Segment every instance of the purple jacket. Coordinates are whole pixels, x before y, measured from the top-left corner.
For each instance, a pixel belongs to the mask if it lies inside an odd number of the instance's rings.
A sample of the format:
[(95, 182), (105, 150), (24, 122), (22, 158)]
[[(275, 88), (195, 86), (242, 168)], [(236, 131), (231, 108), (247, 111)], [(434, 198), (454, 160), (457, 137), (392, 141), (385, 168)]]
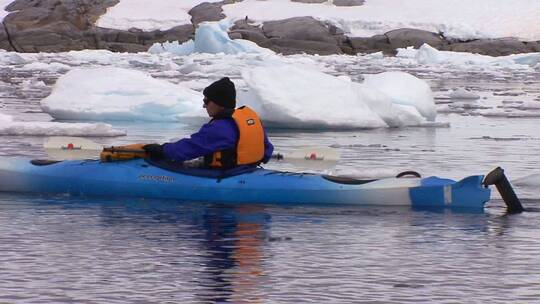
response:
[[(204, 124), (198, 132), (191, 135), (190, 138), (184, 138), (174, 143), (167, 143), (163, 145), (163, 151), (166, 158), (178, 161), (186, 161), (213, 153), (217, 151), (234, 148), (236, 147), (239, 137), (239, 130), (232, 118), (216, 119), (211, 123)], [(265, 149), (263, 162), (266, 163), (271, 158), (274, 147), (270, 142), (265, 132), (264, 139)]]

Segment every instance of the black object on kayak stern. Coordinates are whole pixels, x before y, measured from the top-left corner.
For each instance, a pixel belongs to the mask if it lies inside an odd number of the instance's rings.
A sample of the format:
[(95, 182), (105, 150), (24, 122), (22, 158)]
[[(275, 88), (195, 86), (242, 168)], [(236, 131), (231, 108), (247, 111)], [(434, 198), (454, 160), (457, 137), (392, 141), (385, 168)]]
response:
[(507, 206), (508, 213), (520, 213), (524, 211), (524, 209), (519, 199), (515, 193), (510, 183), (504, 173), (504, 171), (501, 167), (497, 167), (489, 173), (487, 175), (484, 179), (483, 184), (484, 186), (495, 185), (500, 194), (504, 201)]

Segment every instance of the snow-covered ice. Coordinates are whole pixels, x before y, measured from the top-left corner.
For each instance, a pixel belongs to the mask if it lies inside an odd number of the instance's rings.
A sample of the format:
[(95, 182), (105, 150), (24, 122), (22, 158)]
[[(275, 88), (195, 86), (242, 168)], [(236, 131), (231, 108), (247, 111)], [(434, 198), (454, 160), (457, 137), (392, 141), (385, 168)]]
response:
[(435, 106), (432, 92), (428, 84), (424, 81), (410, 74), (403, 72), (386, 72), (378, 74), (370, 74), (364, 75), (365, 80), (365, 84), (376, 89), (390, 97), (393, 104), (399, 105), (418, 112), (426, 119), (433, 122), (435, 120), (436, 114)]
[(194, 39), (181, 44), (177, 41), (173, 42), (156, 43), (147, 51), (154, 54), (166, 52), (172, 53), (176, 55), (183, 56), (195, 53), (206, 53), (215, 54), (222, 53), (227, 54), (250, 53), (273, 54), (275, 53), (268, 49), (262, 48), (252, 41), (240, 39), (233, 40), (228, 37), (227, 30), (229, 26), (228, 22), (206, 22), (200, 24), (196, 30)]
[[(346, 31), (348, 35), (365, 37), (383, 33), (398, 28), (410, 28), (421, 29), (443, 34), (447, 37), (465, 39), (515, 37), (526, 40), (540, 40), (540, 20), (538, 16), (540, 9), (540, 2), (532, 0), (497, 1), (489, 0), (449, 0), (445, 1), (417, 0), (400, 1), (388, 0), (366, 1), (364, 5), (352, 7), (339, 7), (332, 5), (329, 1), (321, 4), (293, 2), (289, 0), (262, 1), (258, 0), (246, 0), (222, 6), (225, 14), (232, 21), (247, 18), (259, 22), (303, 16), (313, 16), (318, 19), (332, 22)], [(179, 25), (190, 23), (189, 8), (205, 1), (187, 0), (174, 2), (169, 0), (153, 0), (150, 5), (146, 0), (122, 0), (96, 22), (100, 26), (126, 30), (135, 27), (145, 30), (166, 29)]]
[(446, 64), (465, 66), (481, 66), (485, 67), (490, 66), (497, 66), (509, 68), (516, 68), (520, 69), (527, 68), (532, 68), (540, 62), (540, 53), (516, 54), (512, 55), (495, 57), (486, 55), (474, 54), (462, 52), (442, 51), (436, 49), (424, 43), (419, 49), (414, 49), (411, 47), (403, 49), (398, 49), (397, 57), (413, 59), (417, 62), (426, 65), (448, 65)]
[[(401, 72), (389, 72), (376, 75), (366, 75), (366, 83), (360, 84), (314, 70), (276, 62), (264, 66), (245, 69), (242, 74), (243, 80), (249, 90), (245, 93), (239, 90), (239, 104), (244, 104), (254, 107), (268, 125), (289, 128), (361, 128), (394, 127), (412, 125), (421, 125), (428, 121), (433, 122), (436, 114), (431, 90), (425, 82), (409, 74)], [(99, 68), (72, 70), (58, 80), (51, 95), (42, 100), (42, 109), (56, 118), (65, 119), (158, 121), (178, 121), (187, 123), (198, 121), (206, 116), (201, 104), (202, 94), (189, 88), (181, 83), (177, 85), (164, 80), (158, 80), (141, 72), (116, 68), (105, 67)], [(325, 111), (330, 106), (334, 111)]]
[(204, 112), (201, 106), (202, 94), (185, 87), (179, 86), (166, 81), (156, 79), (140, 71), (108, 67), (80, 69), (72, 70), (58, 79), (51, 94), (42, 101), (42, 109), (54, 117), (60, 119), (101, 120), (173, 121), (177, 114), (194, 112), (194, 116), (203, 116)]
[(402, 1), (388, 0), (366, 1), (364, 5), (353, 7), (337, 7), (328, 3), (314, 4), (292, 2), (287, 0), (260, 1), (256, 0), (248, 0), (223, 6), (224, 11), (226, 16), (235, 20), (242, 19), (247, 16), (251, 19), (259, 22), (271, 20), (277, 20), (302, 16), (313, 16), (318, 19), (330, 21), (336, 24), (350, 35), (365, 37), (383, 33), (398, 28), (415, 28), (443, 34), (447, 37), (464, 39), (487, 38), (516, 37), (527, 40), (540, 40), (540, 20), (537, 15), (540, 10), (540, 2), (527, 0), (505, 1), (497, 1), (497, 6), (490, 0), (478, 0), (474, 1), (460, 0), (437, 1), (427, 0), (414, 0)]
[(480, 96), (474, 93), (463, 88), (457, 88), (452, 90), (446, 95), (450, 98), (457, 99), (478, 99), (481, 97)]
[(183, 0), (179, 1), (163, 0), (154, 0), (150, 2), (146, 0), (121, 0), (118, 4), (108, 9), (106, 13), (99, 18), (96, 24), (101, 27), (127, 30), (134, 27), (145, 31), (162, 30), (166, 30), (176, 26), (187, 24), (191, 24), (191, 17), (188, 13), (190, 9), (203, 2), (216, 2), (221, 0)]
[(118, 136), (123, 136), (127, 134), (125, 130), (114, 129), (111, 125), (103, 123), (72, 123), (50, 122), (35, 122), (13, 121), (13, 118), (9, 115), (0, 113), (0, 135), (27, 136), (99, 136), (103, 137)]
[[(259, 67), (243, 71), (242, 77), (250, 89), (240, 100), (256, 109), (267, 124), (283, 127), (308, 128), (374, 128), (391, 126), (420, 125), (428, 120), (434, 120), (436, 113), (431, 91), (425, 82), (405, 73), (385, 73), (373, 76), (375, 80), (370, 83), (359, 84), (313, 70), (309, 70), (289, 65), (267, 67)], [(399, 88), (407, 84), (410, 90), (418, 93), (399, 95)], [(384, 87), (395, 88), (390, 96), (379, 89)], [(429, 105), (429, 98), (431, 98), (431, 109)], [(428, 113), (424, 117), (421, 112)]]

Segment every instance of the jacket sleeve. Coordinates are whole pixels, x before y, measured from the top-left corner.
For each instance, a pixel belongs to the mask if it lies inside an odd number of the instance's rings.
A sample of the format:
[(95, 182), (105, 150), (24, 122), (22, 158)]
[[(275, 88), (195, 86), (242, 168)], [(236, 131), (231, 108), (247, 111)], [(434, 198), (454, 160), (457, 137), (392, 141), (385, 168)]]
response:
[(188, 138), (184, 138), (174, 143), (167, 143), (163, 145), (163, 150), (166, 158), (178, 161), (185, 161), (207, 155), (220, 150), (229, 149), (235, 147), (239, 137), (239, 133), (233, 121), (225, 120), (217, 120), (212, 123), (208, 123), (202, 126), (198, 132), (193, 134)]
[(270, 160), (274, 150), (274, 146), (273, 145), (269, 140), (265, 130), (264, 139), (265, 150), (264, 154), (263, 163), (265, 163), (265, 164)]

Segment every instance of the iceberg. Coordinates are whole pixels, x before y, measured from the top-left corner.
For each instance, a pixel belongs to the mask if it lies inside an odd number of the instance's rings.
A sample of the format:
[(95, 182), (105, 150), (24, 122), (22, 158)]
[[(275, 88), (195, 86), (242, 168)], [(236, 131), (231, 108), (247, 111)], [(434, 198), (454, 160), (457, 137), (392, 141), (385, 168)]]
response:
[(72, 120), (95, 120), (99, 121), (116, 120), (175, 122), (177, 113), (191, 113), (196, 116), (204, 116), (205, 114), (201, 106), (202, 94), (188, 88), (165, 81), (156, 79), (140, 71), (110, 67), (101, 67), (86, 69), (74, 69), (59, 78), (53, 89), (52, 93), (41, 101), (41, 106), (44, 111), (57, 119)]
[(166, 52), (181, 56), (189, 55), (195, 53), (205, 53), (216, 54), (220, 53), (229, 54), (250, 53), (263, 54), (275, 54), (271, 50), (260, 47), (255, 43), (247, 40), (239, 39), (233, 40), (229, 38), (227, 31), (229, 24), (225, 21), (220, 22), (205, 22), (200, 24), (196, 30), (194, 39), (181, 44), (178, 41), (153, 44), (147, 52), (157, 54)]
[(288, 65), (267, 67), (258, 67), (244, 70), (242, 76), (249, 90), (239, 98), (241, 103), (251, 106), (259, 113), (266, 125), (291, 128), (326, 128), (335, 129), (392, 127), (421, 125), (428, 121), (434, 121), (436, 112), (431, 90), (425, 82), (409, 74), (401, 72), (392, 72), (369, 76), (363, 84), (353, 82), (317, 71)]

